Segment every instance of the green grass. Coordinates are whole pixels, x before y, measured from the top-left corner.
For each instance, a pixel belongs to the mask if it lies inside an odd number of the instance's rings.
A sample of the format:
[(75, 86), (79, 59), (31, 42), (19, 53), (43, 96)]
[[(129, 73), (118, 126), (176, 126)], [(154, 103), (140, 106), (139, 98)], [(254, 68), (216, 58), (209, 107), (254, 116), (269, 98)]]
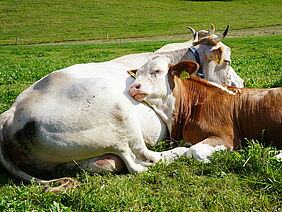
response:
[(10, 211), (29, 211), (33, 210), (44, 211), (205, 211), (278, 211), (281, 209), (282, 185), (281, 163), (271, 158), (274, 153), (271, 148), (264, 148), (256, 143), (249, 142), (249, 146), (240, 151), (234, 152), (223, 152), (217, 153), (210, 164), (199, 163), (191, 159), (182, 159), (169, 165), (159, 164), (155, 167), (151, 168), (148, 172), (140, 174), (117, 175), (113, 174), (97, 174), (91, 175), (87, 172), (78, 171), (77, 178), (81, 183), (81, 187), (72, 193), (57, 194), (40, 192), (44, 186), (39, 186), (34, 184), (26, 186), (16, 182), (9, 181), (2, 184), (0, 195), (0, 209)]
[(272, 36), (258, 37), (254, 39), (254, 37), (248, 37), (236, 39), (227, 39), (225, 43), (231, 47), (232, 53), (232, 66), (237, 73), (244, 79), (247, 87), (258, 88), (266, 88), (282, 86), (282, 59), (281, 61), (282, 50), (281, 46), (282, 42), (282, 35)]
[[(43, 185), (25, 184), (16, 179), (1, 167), (0, 178), (0, 211), (142, 211), (277, 211), (282, 209), (282, 163), (272, 158), (275, 153), (275, 149), (270, 147), (264, 147), (255, 142), (251, 141), (242, 150), (231, 152), (222, 151), (216, 154), (211, 163), (205, 164), (182, 158), (170, 165), (159, 164), (145, 173), (135, 174), (91, 174), (84, 170), (77, 168), (71, 171), (61, 170), (53, 176), (71, 176), (76, 178), (81, 184), (80, 188), (75, 190), (71, 193), (58, 194), (42, 193)], [(105, 61), (126, 54), (156, 50), (167, 42), (156, 42), (126, 43), (122, 45), (116, 44), (30, 46), (0, 46), (0, 112), (7, 110), (18, 94), (37, 80), (49, 73), (58, 69), (78, 63)], [(244, 78), (248, 87), (266, 88), (282, 86), (281, 54), (282, 35), (242, 38), (226, 38), (224, 42), (232, 48), (232, 66), (239, 75)], [(161, 144), (153, 149), (158, 151), (168, 147), (167, 145)]]
[(281, 25), (281, 8), (282, 0), (255, 0), (212, 1), (158, 0), (140, 0), (136, 1), (128, 0), (113, 0), (109, 1), (99, 0), (85, 0), (81, 1), (71, 0), (51, 0), (47, 1), (39, 0), (2, 0), (0, 4), (0, 44), (22, 44), (65, 41), (76, 40), (87, 40), (106, 39), (107, 32), (109, 39), (122, 37), (124, 38), (151, 37), (167, 35), (186, 34), (188, 30), (183, 27), (189, 25), (197, 29), (209, 28), (210, 23), (214, 23), (217, 29), (223, 30), (227, 24), (231, 24), (232, 29), (238, 29)]

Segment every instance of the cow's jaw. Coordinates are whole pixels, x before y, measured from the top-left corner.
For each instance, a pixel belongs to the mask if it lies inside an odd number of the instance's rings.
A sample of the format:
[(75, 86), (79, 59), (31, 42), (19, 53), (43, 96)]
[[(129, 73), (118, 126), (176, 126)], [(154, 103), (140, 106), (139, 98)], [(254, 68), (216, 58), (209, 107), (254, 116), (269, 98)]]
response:
[(129, 88), (129, 92), (130, 96), (134, 98), (136, 100), (140, 102), (144, 101), (145, 98), (148, 94), (140, 89), (141, 85), (139, 83), (136, 83), (132, 84)]
[(162, 98), (152, 98), (154, 99), (149, 98), (145, 98), (145, 100), (144, 100), (149, 106), (153, 108), (153, 109), (160, 117), (166, 124), (170, 133), (171, 133), (172, 126), (173, 120), (173, 115), (175, 108), (175, 104), (176, 100), (170, 87), (166, 96)]
[(133, 96), (134, 99), (140, 102), (144, 101), (147, 95), (145, 94), (137, 94)]
[(137, 91), (133, 89), (130, 89), (129, 92), (130, 96), (134, 98), (136, 100), (140, 102), (144, 101), (147, 95), (148, 94)]
[(153, 109), (160, 117), (166, 124), (169, 130), (170, 133), (173, 120), (172, 119), (172, 115), (174, 111), (175, 105), (175, 97), (173, 96), (171, 88), (168, 85), (167, 89), (167, 93), (165, 96), (161, 97), (157, 97), (155, 96), (153, 97), (149, 95), (144, 91), (141, 89), (135, 89), (136, 85), (137, 84), (133, 84), (129, 89), (129, 93), (131, 97), (140, 102), (146, 102), (149, 106), (153, 108)]

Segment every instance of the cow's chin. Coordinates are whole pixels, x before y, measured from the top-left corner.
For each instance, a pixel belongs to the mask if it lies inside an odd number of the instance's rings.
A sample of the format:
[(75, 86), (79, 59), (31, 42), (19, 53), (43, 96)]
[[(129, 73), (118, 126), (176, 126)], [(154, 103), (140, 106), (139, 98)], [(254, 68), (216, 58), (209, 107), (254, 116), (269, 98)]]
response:
[(144, 101), (145, 97), (146, 99), (147, 94), (146, 94), (138, 93), (140, 94), (135, 94), (134, 97), (134, 99), (140, 102)]

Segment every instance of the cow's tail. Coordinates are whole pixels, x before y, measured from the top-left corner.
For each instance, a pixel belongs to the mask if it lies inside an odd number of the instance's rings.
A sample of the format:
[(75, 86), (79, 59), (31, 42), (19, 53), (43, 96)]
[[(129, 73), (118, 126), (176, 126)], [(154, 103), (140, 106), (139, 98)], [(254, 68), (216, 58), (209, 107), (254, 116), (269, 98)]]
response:
[[(20, 170), (13, 162), (9, 156), (5, 146), (4, 137), (5, 124), (12, 111), (11, 112), (11, 109), (1, 114), (0, 115), (0, 161), (2, 166), (6, 168), (9, 172), (18, 178), (24, 181), (29, 182), (33, 182), (46, 184), (45, 188), (42, 190), (45, 192), (63, 192), (77, 187), (79, 185), (78, 184), (74, 179), (70, 178), (62, 178), (50, 180), (43, 180), (32, 176), (25, 172)], [(49, 187), (49, 183), (59, 183), (59, 186), (53, 187)]]

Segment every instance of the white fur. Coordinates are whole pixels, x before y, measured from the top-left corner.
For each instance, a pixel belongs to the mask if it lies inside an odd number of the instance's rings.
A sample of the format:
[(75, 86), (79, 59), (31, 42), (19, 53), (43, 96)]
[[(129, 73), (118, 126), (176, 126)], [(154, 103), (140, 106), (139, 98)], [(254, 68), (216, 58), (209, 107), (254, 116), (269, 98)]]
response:
[(191, 46), (192, 46), (193, 40), (190, 40), (185, 42), (179, 43), (177, 43), (167, 44), (159, 49), (154, 52), (161, 52), (172, 51), (177, 50), (183, 48), (187, 48)]
[(190, 158), (192, 158), (192, 156), (195, 160), (205, 162), (209, 162), (209, 157), (212, 156), (213, 153), (217, 151), (226, 150), (226, 147), (222, 145), (213, 147), (213, 146), (207, 144), (199, 143), (190, 147), (188, 151), (186, 152), (185, 157)]
[(154, 105), (151, 105), (151, 106), (156, 113), (160, 116), (167, 126), (169, 131), (170, 132), (171, 132), (173, 120), (172, 115), (175, 108), (175, 99), (173, 95), (171, 94), (170, 93), (169, 97), (166, 102), (162, 104), (162, 103), (160, 100), (158, 106)]
[(212, 82), (208, 82), (211, 84), (216, 87), (220, 88), (221, 90), (225, 91), (230, 94), (232, 95), (236, 95), (236, 93), (234, 93), (234, 92), (219, 84)]
[(274, 158), (281, 160), (282, 160), (282, 149), (279, 154), (275, 155)]
[[(172, 123), (172, 116), (174, 109), (175, 104), (175, 100), (168, 82), (167, 74), (169, 67), (169, 61), (167, 57), (163, 56), (158, 57), (154, 58), (139, 69), (137, 73), (135, 82), (131, 85), (129, 90), (131, 95), (134, 97), (135, 94), (142, 93), (146, 94), (143, 100), (151, 106), (154, 110), (162, 119), (166, 124), (170, 132), (171, 131)], [(136, 85), (140, 85), (140, 88), (136, 89)]]
[[(137, 102), (129, 96), (127, 89), (134, 79), (129, 76), (126, 71), (140, 66), (155, 55), (149, 53), (137, 55), (130, 55), (106, 62), (75, 65), (52, 73), (38, 81), (18, 96), (4, 121), (1, 120), (1, 130), (5, 132), (5, 138), (20, 146), (20, 141), (16, 140), (14, 135), (25, 127), (27, 123), (35, 121), (36, 127), (36, 137), (33, 141), (26, 144), (30, 151), (26, 153), (30, 159), (26, 163), (36, 168), (46, 169), (61, 164), (68, 164), (75, 160), (82, 164), (84, 160), (89, 160), (103, 154), (110, 153), (117, 155), (123, 160), (130, 172), (139, 172), (147, 170), (146, 166), (155, 164), (164, 157), (159, 153), (148, 150), (146, 144), (153, 145), (167, 135), (167, 129), (165, 124), (159, 116), (149, 107), (145, 104)], [(164, 154), (166, 159), (172, 160), (179, 151), (172, 150), (170, 154)], [(182, 51), (178, 53), (172, 52), (167, 55), (174, 59), (174, 54), (179, 57), (187, 52)], [(105, 167), (106, 171), (112, 167)], [(10, 166), (4, 165), (9, 170)], [(95, 171), (96, 167), (90, 167)]]

